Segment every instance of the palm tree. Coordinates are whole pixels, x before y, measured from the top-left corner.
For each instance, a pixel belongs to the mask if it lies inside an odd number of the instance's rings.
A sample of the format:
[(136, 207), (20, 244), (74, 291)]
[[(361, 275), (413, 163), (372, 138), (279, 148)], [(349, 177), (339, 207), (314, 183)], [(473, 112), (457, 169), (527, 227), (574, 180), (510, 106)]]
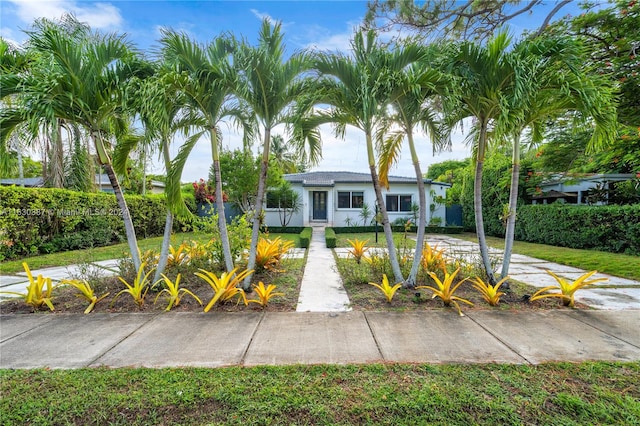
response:
[(512, 97), (508, 118), (500, 124), (506, 128), (500, 132), (510, 136), (512, 143), (512, 165), (509, 204), (505, 237), (505, 246), (501, 274), (502, 279), (508, 275), (515, 231), (519, 180), (521, 137), (528, 128), (533, 145), (543, 140), (543, 127), (551, 120), (570, 112), (586, 126), (595, 125), (590, 144), (591, 149), (601, 147), (613, 139), (616, 126), (616, 118), (611, 87), (607, 80), (582, 68), (586, 60), (584, 52), (574, 39), (566, 38), (537, 38), (520, 42), (513, 51), (521, 58), (526, 78), (533, 83), (520, 98)]
[[(271, 145), (271, 132), (276, 125), (289, 123), (294, 108), (299, 100), (308, 94), (311, 86), (310, 80), (303, 78), (303, 74), (310, 69), (311, 63), (307, 55), (295, 54), (284, 60), (284, 48), (281, 24), (277, 23), (272, 26), (269, 20), (264, 19), (258, 37), (258, 45), (253, 47), (244, 42), (237, 43), (234, 53), (234, 63), (238, 70), (239, 77), (236, 92), (237, 96), (248, 104), (263, 130), (263, 137), (261, 163), (254, 214), (251, 243), (247, 269), (251, 270), (254, 266), (260, 226), (260, 218), (262, 213)], [(319, 147), (314, 139), (308, 139), (311, 160), (316, 161), (319, 157)], [(243, 286), (246, 290), (250, 287), (251, 276), (245, 279)]]
[(474, 118), (474, 136), (475, 134), (474, 147), (475, 171), (474, 176), (474, 208), (477, 238), (484, 268), (489, 280), (492, 284), (496, 282), (488, 253), (482, 209), (482, 174), (487, 148), (489, 127), (508, 111), (507, 98), (517, 103), (517, 99), (525, 90), (527, 79), (517, 78), (518, 66), (514, 53), (509, 52), (510, 38), (506, 32), (501, 32), (489, 40), (486, 45), (467, 42), (462, 43), (449, 61), (448, 71), (458, 79), (454, 85), (457, 90), (458, 112), (453, 122), (469, 117)]
[(437, 113), (434, 105), (435, 97), (443, 92), (446, 86), (446, 80), (442, 73), (429, 67), (423, 63), (415, 63), (403, 70), (398, 76), (392, 96), (392, 102), (395, 112), (390, 120), (400, 125), (400, 130), (392, 133), (383, 145), (380, 155), (379, 164), (380, 182), (388, 188), (388, 173), (391, 166), (397, 161), (405, 134), (406, 135), (416, 176), (419, 195), (419, 217), (417, 225), (418, 230), (416, 247), (411, 270), (405, 282), (405, 286), (411, 288), (415, 286), (417, 274), (420, 264), (424, 244), (427, 208), (424, 181), (414, 141), (413, 131), (416, 126), (421, 126), (424, 131), (431, 136), (434, 148), (442, 144)]
[(290, 150), (290, 146), (285, 141), (283, 135), (272, 135), (270, 150), (273, 157), (282, 170), (282, 172), (286, 174), (299, 172), (305, 168), (304, 162), (300, 159), (298, 155)]
[(367, 146), (367, 157), (378, 208), (381, 216), (392, 268), (396, 282), (403, 282), (404, 278), (398, 260), (390, 223), (382, 194), (379, 177), (377, 172), (374, 145), (374, 137), (379, 144), (386, 127), (385, 113), (391, 98), (392, 78), (412, 63), (418, 61), (423, 55), (422, 49), (414, 43), (388, 50), (377, 43), (374, 31), (356, 33), (352, 42), (353, 57), (340, 54), (319, 53), (315, 67), (320, 74), (326, 76), (322, 81), (323, 87), (320, 92), (324, 95), (320, 102), (331, 106), (332, 110), (327, 113), (321, 113), (309, 121), (308, 128), (327, 123), (334, 123), (337, 134), (344, 135), (347, 124), (356, 127), (364, 132)]
[[(93, 142), (99, 162), (104, 168), (108, 176), (123, 217), (127, 239), (135, 267), (139, 269), (140, 259), (134, 227), (117, 177), (113, 168), (109, 151), (109, 138), (125, 128), (127, 119), (122, 108), (123, 85), (136, 71), (134, 50), (122, 35), (95, 33), (68, 15), (59, 24), (44, 19), (36, 22), (34, 30), (29, 31), (29, 46), (37, 55), (28, 72), (2, 81), (4, 93), (19, 93), (22, 100), (21, 107), (4, 115), (3, 126), (8, 133), (20, 122), (28, 122), (35, 130), (43, 123), (55, 123), (60, 120), (79, 124), (87, 129)], [(13, 83), (13, 87), (7, 87), (4, 83)]]
[[(232, 45), (229, 39), (222, 37), (217, 38), (205, 47), (191, 40), (187, 35), (165, 30), (161, 39), (163, 60), (171, 68), (178, 73), (176, 77), (181, 89), (189, 100), (190, 108), (199, 114), (210, 137), (213, 165), (215, 177), (215, 193), (219, 227), (226, 271), (230, 273), (234, 268), (234, 260), (231, 253), (224, 209), (222, 178), (220, 170), (220, 132), (218, 126), (221, 121), (226, 118), (234, 119), (244, 130), (245, 140), (249, 140), (253, 132), (251, 122), (242, 106), (232, 98), (232, 90), (237, 80), (229, 61)], [(185, 215), (186, 208), (183, 203), (180, 191), (180, 178), (187, 159), (202, 133), (195, 133), (181, 147), (168, 172), (166, 189), (170, 209)]]
[[(177, 82), (177, 76), (169, 70), (162, 68), (162, 64), (149, 64), (154, 74), (142, 79), (135, 79), (130, 83), (128, 93), (128, 100), (132, 108), (139, 116), (145, 130), (145, 150), (158, 151), (163, 158), (166, 174), (170, 173), (172, 165), (168, 147), (178, 131), (183, 131), (186, 136), (191, 128), (199, 124), (197, 118), (191, 115), (186, 107), (187, 101)], [(168, 203), (162, 244), (157, 266), (155, 270), (153, 283), (159, 281), (167, 263), (174, 216)], [(129, 154), (140, 140), (131, 139), (131, 144), (120, 144), (115, 161), (119, 169), (125, 169)]]

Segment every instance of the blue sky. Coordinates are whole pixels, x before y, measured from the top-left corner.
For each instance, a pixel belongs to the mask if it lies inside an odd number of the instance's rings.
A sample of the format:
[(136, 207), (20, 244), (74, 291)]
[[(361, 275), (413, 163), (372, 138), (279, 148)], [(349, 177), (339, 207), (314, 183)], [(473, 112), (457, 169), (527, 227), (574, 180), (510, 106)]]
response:
[[(28, 1), (24, 0), (2, 0), (0, 6), (0, 34), (6, 39), (19, 43), (25, 40), (24, 32), (37, 17), (58, 18), (65, 12), (71, 12), (95, 29), (123, 33), (143, 51), (150, 52), (159, 36), (159, 28), (166, 27), (186, 32), (194, 39), (204, 43), (222, 33), (231, 32), (254, 43), (262, 18), (267, 17), (282, 22), (288, 52), (311, 47), (326, 50), (348, 50), (350, 37), (366, 12), (366, 1), (131, 1), (105, 0), (100, 2), (71, 0)], [(363, 135), (355, 129), (349, 129), (344, 140), (337, 140), (328, 127), (323, 130), (323, 161), (313, 170), (344, 170), (369, 173), (366, 161), (366, 148)], [(420, 161), (424, 172), (430, 164), (454, 158), (459, 159), (468, 157), (469, 149), (462, 143), (463, 135), (455, 134), (453, 151), (433, 156), (431, 147), (425, 137), (418, 137)], [(193, 181), (208, 175), (210, 154), (208, 142), (203, 140), (198, 144), (183, 174), (183, 181)], [(517, 34), (524, 28), (535, 28), (544, 19), (544, 9), (513, 22), (510, 30)], [(406, 149), (399, 163), (391, 174), (403, 176), (415, 175)], [(223, 145), (229, 148), (240, 147), (240, 137), (231, 129), (223, 129)], [(576, 12), (575, 4), (564, 9), (561, 13)], [(154, 163), (154, 172), (163, 173), (162, 169)]]

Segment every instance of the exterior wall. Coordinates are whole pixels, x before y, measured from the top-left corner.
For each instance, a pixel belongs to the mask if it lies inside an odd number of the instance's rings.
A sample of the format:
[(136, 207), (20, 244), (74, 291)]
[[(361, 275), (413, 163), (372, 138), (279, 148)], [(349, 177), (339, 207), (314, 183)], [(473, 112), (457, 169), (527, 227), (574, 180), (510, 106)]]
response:
[[(291, 187), (301, 195), (301, 207), (299, 212), (295, 214), (288, 226), (309, 226), (315, 222), (325, 223), (330, 226), (346, 226), (348, 217), (353, 225), (362, 225), (363, 221), (360, 215), (362, 208), (338, 208), (338, 192), (349, 191), (363, 192), (363, 202), (368, 205), (372, 214), (368, 221), (373, 219), (376, 203), (375, 192), (371, 184), (351, 183), (336, 183), (334, 187), (304, 187), (300, 184), (294, 182)], [(327, 191), (327, 221), (313, 221), (313, 191)], [(385, 199), (387, 194), (398, 195), (411, 195), (413, 203), (419, 203), (417, 187), (415, 184), (392, 184), (389, 190), (383, 189), (382, 194)], [(430, 206), (432, 202), (431, 190), (438, 196), (446, 197), (446, 186), (425, 184), (427, 212), (427, 222), (431, 221), (431, 213)], [(267, 226), (281, 226), (277, 209), (265, 209), (265, 222)], [(391, 223), (398, 218), (407, 218), (413, 216), (411, 211), (388, 212)], [(433, 213), (433, 217), (442, 217), (441, 224), (445, 224), (446, 209), (444, 205), (437, 205)]]
[[(308, 195), (307, 191), (303, 191), (303, 188), (298, 185), (292, 185), (292, 190), (296, 191), (300, 195), (301, 205), (299, 210), (296, 214), (295, 212), (287, 226), (303, 226), (303, 218), (305, 210), (305, 206), (308, 201)], [(265, 207), (265, 224), (268, 226), (274, 226), (278, 227), (281, 226), (281, 221), (280, 216), (277, 209), (269, 209)], [(265, 205), (266, 207), (266, 200)]]

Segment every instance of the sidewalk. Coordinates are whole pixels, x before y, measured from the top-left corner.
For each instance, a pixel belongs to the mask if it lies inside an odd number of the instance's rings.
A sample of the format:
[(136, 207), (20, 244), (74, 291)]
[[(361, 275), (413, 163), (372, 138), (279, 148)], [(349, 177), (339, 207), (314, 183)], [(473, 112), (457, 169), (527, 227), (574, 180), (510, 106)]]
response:
[(326, 247), (324, 226), (314, 227), (311, 240), (304, 273), (302, 280), (296, 312), (343, 312), (350, 311), (350, 302), (337, 269), (333, 251)]
[(461, 318), (452, 310), (412, 312), (280, 313), (214, 313), (106, 314), (74, 315), (56, 314), (0, 316), (0, 369), (110, 367), (206, 367), (310, 364), (352, 364), (378, 362), (424, 363), (489, 363), (534, 364), (552, 361), (580, 362), (590, 360), (617, 361), (640, 361), (640, 316), (637, 311), (583, 311), (561, 309), (537, 312), (473, 311)]

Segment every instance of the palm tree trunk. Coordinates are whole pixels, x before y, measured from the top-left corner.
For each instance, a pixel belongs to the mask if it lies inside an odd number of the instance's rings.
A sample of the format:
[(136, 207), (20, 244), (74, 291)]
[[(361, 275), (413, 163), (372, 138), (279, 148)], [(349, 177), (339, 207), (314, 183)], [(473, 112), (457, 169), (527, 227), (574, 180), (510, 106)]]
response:
[(411, 270), (409, 276), (405, 282), (404, 287), (407, 288), (414, 288), (421, 260), (425, 237), (426, 219), (426, 199), (424, 183), (424, 179), (422, 175), (421, 169), (414, 142), (412, 133), (410, 130), (407, 134), (413, 165), (415, 170), (419, 195), (419, 217), (417, 227), (417, 235), (416, 246)]
[(510, 194), (509, 199), (509, 206), (505, 236), (505, 244), (501, 274), (501, 278), (505, 278), (508, 274), (513, 246), (515, 230), (517, 204), (520, 168), (520, 139), (519, 134), (514, 136), (512, 168)]
[(129, 247), (136, 271), (138, 271), (141, 265), (140, 255), (135, 232), (131, 217), (118, 180), (113, 168), (112, 164), (108, 163), (104, 164), (105, 170), (115, 194), (116, 200), (121, 212)]
[(218, 215), (218, 223), (226, 271), (229, 272), (234, 269), (234, 259), (232, 258), (227, 227), (224, 206), (222, 183), (220, 166), (220, 162), (216, 128), (213, 125), (210, 130), (211, 136), (212, 153), (214, 170), (216, 185), (215, 192), (217, 213)]
[[(248, 270), (253, 270), (255, 266), (255, 262), (260, 226), (260, 219), (262, 211), (268, 168), (270, 149), (271, 129), (267, 127), (265, 130), (261, 167), (257, 194), (255, 202), (254, 217), (252, 227), (252, 235), (249, 255), (247, 267)], [(244, 279), (243, 287), (245, 290), (249, 290), (252, 276), (250, 275)]]
[[(165, 270), (168, 260), (171, 233), (173, 225), (173, 215), (169, 209), (167, 208), (166, 218), (162, 245), (157, 267), (155, 273), (153, 283), (157, 282), (161, 279), (161, 275)], [(170, 165), (170, 160), (167, 141), (163, 137), (163, 155), (165, 163), (165, 168), (168, 175)]]
[(400, 267), (394, 242), (392, 231), (385, 203), (382, 197), (382, 192), (376, 168), (373, 150), (373, 145), (370, 133), (368, 131), (366, 134), (367, 147), (370, 171), (371, 175), (379, 211), (382, 216), (383, 229), (387, 243), (387, 247), (390, 261), (395, 280), (395, 282), (404, 282), (404, 278)]
[(56, 119), (54, 122), (54, 127), (52, 130), (52, 143), (50, 157), (50, 161), (49, 180), (48, 184), (52, 187), (57, 188), (63, 188), (64, 172), (64, 150), (62, 141), (61, 126), (60, 120)]
[(482, 208), (482, 176), (486, 145), (487, 123), (483, 118), (481, 125), (479, 137), (478, 150), (476, 157), (476, 162), (474, 182), (474, 207), (476, 230), (482, 260), (489, 282), (494, 286), (496, 283), (488, 253), (488, 248), (485, 235)]
[(24, 187), (24, 170), (23, 165), (22, 148), (18, 137), (16, 132), (14, 131), (11, 136), (12, 140), (12, 145), (16, 150), (17, 154), (18, 170), (19, 182), (19, 186)]

